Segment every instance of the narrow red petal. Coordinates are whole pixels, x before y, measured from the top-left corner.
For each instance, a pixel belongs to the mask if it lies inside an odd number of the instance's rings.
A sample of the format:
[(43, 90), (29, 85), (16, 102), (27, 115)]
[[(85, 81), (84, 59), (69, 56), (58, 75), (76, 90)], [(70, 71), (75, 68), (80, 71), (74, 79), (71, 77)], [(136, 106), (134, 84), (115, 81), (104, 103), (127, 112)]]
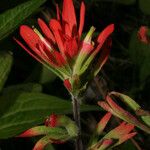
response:
[(99, 35), (97, 40), (98, 44), (98, 45), (95, 50), (97, 54), (99, 50), (100, 50), (104, 43), (110, 35), (114, 30), (114, 24), (110, 24), (112, 25), (108, 25)]
[(62, 29), (60, 24), (57, 20), (53, 19), (51, 19), (50, 22), (50, 27), (52, 30), (55, 37), (57, 43), (60, 51), (61, 51), (62, 55), (64, 52), (64, 48), (63, 41), (61, 35)]
[(52, 33), (46, 24), (43, 20), (39, 18), (38, 21), (38, 23), (42, 31), (47, 38), (51, 41), (55, 43), (55, 39)]
[(113, 101), (111, 97), (107, 95), (106, 98), (106, 100), (111, 107), (117, 112), (122, 113), (120, 112), (124, 112), (124, 109), (123, 109)]
[(106, 113), (104, 117), (101, 119), (97, 125), (97, 131), (99, 135), (102, 131), (103, 131), (106, 126), (112, 115), (112, 114), (108, 112), (109, 113)]
[(72, 86), (69, 80), (70, 79), (65, 79), (64, 82), (64, 86), (68, 89), (66, 90), (71, 91), (72, 90)]
[(29, 50), (18, 40), (14, 38), (14, 39), (26, 52), (39, 62), (42, 63), (43, 63), (43, 61)]
[(60, 21), (60, 12), (58, 4), (56, 4), (56, 8), (57, 16), (57, 20)]
[(105, 110), (111, 113), (112, 111), (111, 107), (104, 101), (98, 101), (98, 105), (100, 106)]
[(103, 44), (107, 38), (108, 36), (109, 38), (109, 36), (114, 30), (114, 24), (111, 24), (109, 25), (100, 33), (98, 37), (97, 42), (102, 44), (103, 46)]
[(61, 66), (59, 67), (66, 65), (67, 63), (65, 59), (63, 57), (58, 51), (54, 51), (53, 54), (53, 55), (55, 58), (57, 62), (58, 66)]
[(94, 75), (98, 75), (97, 74), (101, 69), (108, 59), (110, 52), (110, 48), (112, 44), (111, 41), (106, 42), (108, 41), (106, 41), (103, 46), (101, 52), (100, 56), (97, 63), (95, 67), (96, 73), (95, 71)]
[(127, 122), (122, 122), (120, 125), (113, 130), (113, 135), (119, 137), (117, 138), (122, 138), (123, 136), (128, 134), (129, 133), (134, 129), (134, 125), (126, 123)]
[(84, 2), (81, 3), (80, 14), (80, 18), (79, 31), (78, 30), (79, 34), (79, 38), (80, 38), (82, 33), (84, 24), (85, 16), (85, 6)]
[(138, 133), (134, 132), (133, 133), (127, 134), (120, 138), (119, 140), (119, 144), (120, 144), (128, 140), (129, 139), (130, 139), (136, 135)]
[(78, 51), (78, 46), (77, 42), (75, 38), (71, 38), (67, 40), (66, 39), (64, 45), (65, 51), (65, 55), (68, 56), (69, 59), (72, 58), (77, 55)]
[(20, 28), (20, 34), (21, 36), (31, 49), (34, 50), (39, 42), (40, 41), (41, 41), (38, 35), (29, 27), (25, 25), (22, 25)]
[(63, 3), (63, 5), (62, 18), (64, 25), (65, 23), (69, 24), (70, 32), (67, 33), (67, 36), (68, 34), (71, 38), (72, 34), (72, 33), (75, 27), (76, 28), (77, 27), (76, 16), (74, 7), (73, 2), (72, 0), (64, 0)]

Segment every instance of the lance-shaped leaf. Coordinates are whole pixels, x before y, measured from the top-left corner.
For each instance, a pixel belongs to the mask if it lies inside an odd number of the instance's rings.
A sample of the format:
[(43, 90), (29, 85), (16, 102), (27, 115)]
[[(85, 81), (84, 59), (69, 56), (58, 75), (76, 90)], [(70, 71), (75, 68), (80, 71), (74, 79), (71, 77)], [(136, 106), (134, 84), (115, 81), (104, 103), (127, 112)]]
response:
[(107, 111), (112, 113), (114, 115), (129, 123), (133, 124), (142, 130), (148, 133), (150, 133), (150, 128), (145, 125), (139, 121), (136, 117), (127, 111), (122, 108), (114, 102), (111, 98), (112, 97), (107, 96), (106, 98), (106, 102), (104, 101), (99, 101), (98, 103), (101, 107)]
[(143, 121), (149, 126), (150, 126), (150, 120), (149, 122), (150, 118), (150, 112), (146, 111), (141, 108), (141, 106), (128, 96), (124, 94), (118, 92), (114, 92), (114, 91), (108, 94), (111, 95), (115, 95), (116, 96), (125, 103), (128, 105), (126, 106), (128, 106), (132, 109), (134, 110), (138, 117), (139, 115)]
[(132, 99), (128, 96), (124, 94), (118, 92), (114, 92), (114, 91), (108, 94), (110, 95), (114, 95), (118, 97), (132, 109), (135, 111), (141, 108), (139, 104), (137, 103)]
[(31, 0), (29, 1), (17, 6), (16, 7), (9, 10), (5, 12), (0, 15), (0, 40), (4, 38), (10, 34), (20, 23), (30, 15), (46, 1), (47, 0)]
[(10, 53), (6, 52), (0, 52), (0, 91), (1, 91), (5, 83), (5, 81), (6, 81), (12, 65), (13, 59), (12, 55)]
[(32, 128), (31, 128), (22, 133), (18, 136), (16, 137), (30, 137), (42, 135), (47, 135), (48, 134), (52, 136), (54, 137), (52, 138), (59, 138), (58, 134), (59, 135), (67, 134), (66, 130), (61, 128), (56, 128), (58, 127), (54, 128), (53, 128), (45, 126), (37, 126)]
[[(0, 109), (0, 138), (6, 138), (10, 137), (15, 136), (21, 132), (30, 128), (37, 125), (38, 124), (43, 123), (43, 121), (48, 115), (53, 113), (60, 114), (65, 114), (72, 113), (72, 105), (70, 101), (64, 100), (60, 98), (53, 96), (40, 93), (22, 92), (13, 92), (15, 93), (11, 93), (1, 96), (0, 99), (0, 104), (1, 102)], [(81, 107), (81, 111), (85, 111), (98, 110), (98, 107), (94, 106), (82, 105)]]

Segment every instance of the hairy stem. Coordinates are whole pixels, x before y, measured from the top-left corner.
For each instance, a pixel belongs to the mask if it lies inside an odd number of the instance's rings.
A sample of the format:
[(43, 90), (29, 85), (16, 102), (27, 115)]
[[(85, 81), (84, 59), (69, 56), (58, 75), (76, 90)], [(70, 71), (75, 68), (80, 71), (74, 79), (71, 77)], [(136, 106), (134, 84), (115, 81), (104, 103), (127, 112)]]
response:
[(78, 98), (72, 95), (72, 99), (73, 109), (73, 113), (74, 119), (76, 123), (76, 124), (78, 127), (78, 135), (76, 139), (75, 146), (75, 150), (82, 150), (83, 148), (81, 137), (81, 130), (80, 115), (80, 102)]

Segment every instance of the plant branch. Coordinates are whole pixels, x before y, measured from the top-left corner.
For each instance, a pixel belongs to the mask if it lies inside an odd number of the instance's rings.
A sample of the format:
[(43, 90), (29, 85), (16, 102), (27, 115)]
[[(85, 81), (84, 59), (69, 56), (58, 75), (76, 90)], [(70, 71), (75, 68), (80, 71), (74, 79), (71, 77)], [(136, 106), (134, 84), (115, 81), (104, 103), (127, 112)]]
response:
[(72, 95), (72, 99), (73, 109), (73, 113), (74, 119), (76, 123), (76, 124), (78, 127), (78, 135), (76, 139), (75, 146), (75, 150), (82, 150), (83, 148), (81, 137), (81, 130), (80, 115), (80, 102), (78, 98)]

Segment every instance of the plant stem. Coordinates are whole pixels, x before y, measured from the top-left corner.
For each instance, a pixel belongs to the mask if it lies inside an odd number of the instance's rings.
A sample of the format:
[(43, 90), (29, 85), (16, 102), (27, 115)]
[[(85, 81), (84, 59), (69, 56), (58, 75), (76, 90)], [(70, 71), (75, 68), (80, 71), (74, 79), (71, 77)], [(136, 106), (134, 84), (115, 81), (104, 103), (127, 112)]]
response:
[(78, 98), (72, 95), (72, 99), (73, 109), (73, 113), (74, 119), (76, 123), (76, 124), (78, 127), (78, 135), (75, 142), (75, 150), (82, 150), (83, 148), (81, 137), (81, 130), (80, 115), (80, 102)]

